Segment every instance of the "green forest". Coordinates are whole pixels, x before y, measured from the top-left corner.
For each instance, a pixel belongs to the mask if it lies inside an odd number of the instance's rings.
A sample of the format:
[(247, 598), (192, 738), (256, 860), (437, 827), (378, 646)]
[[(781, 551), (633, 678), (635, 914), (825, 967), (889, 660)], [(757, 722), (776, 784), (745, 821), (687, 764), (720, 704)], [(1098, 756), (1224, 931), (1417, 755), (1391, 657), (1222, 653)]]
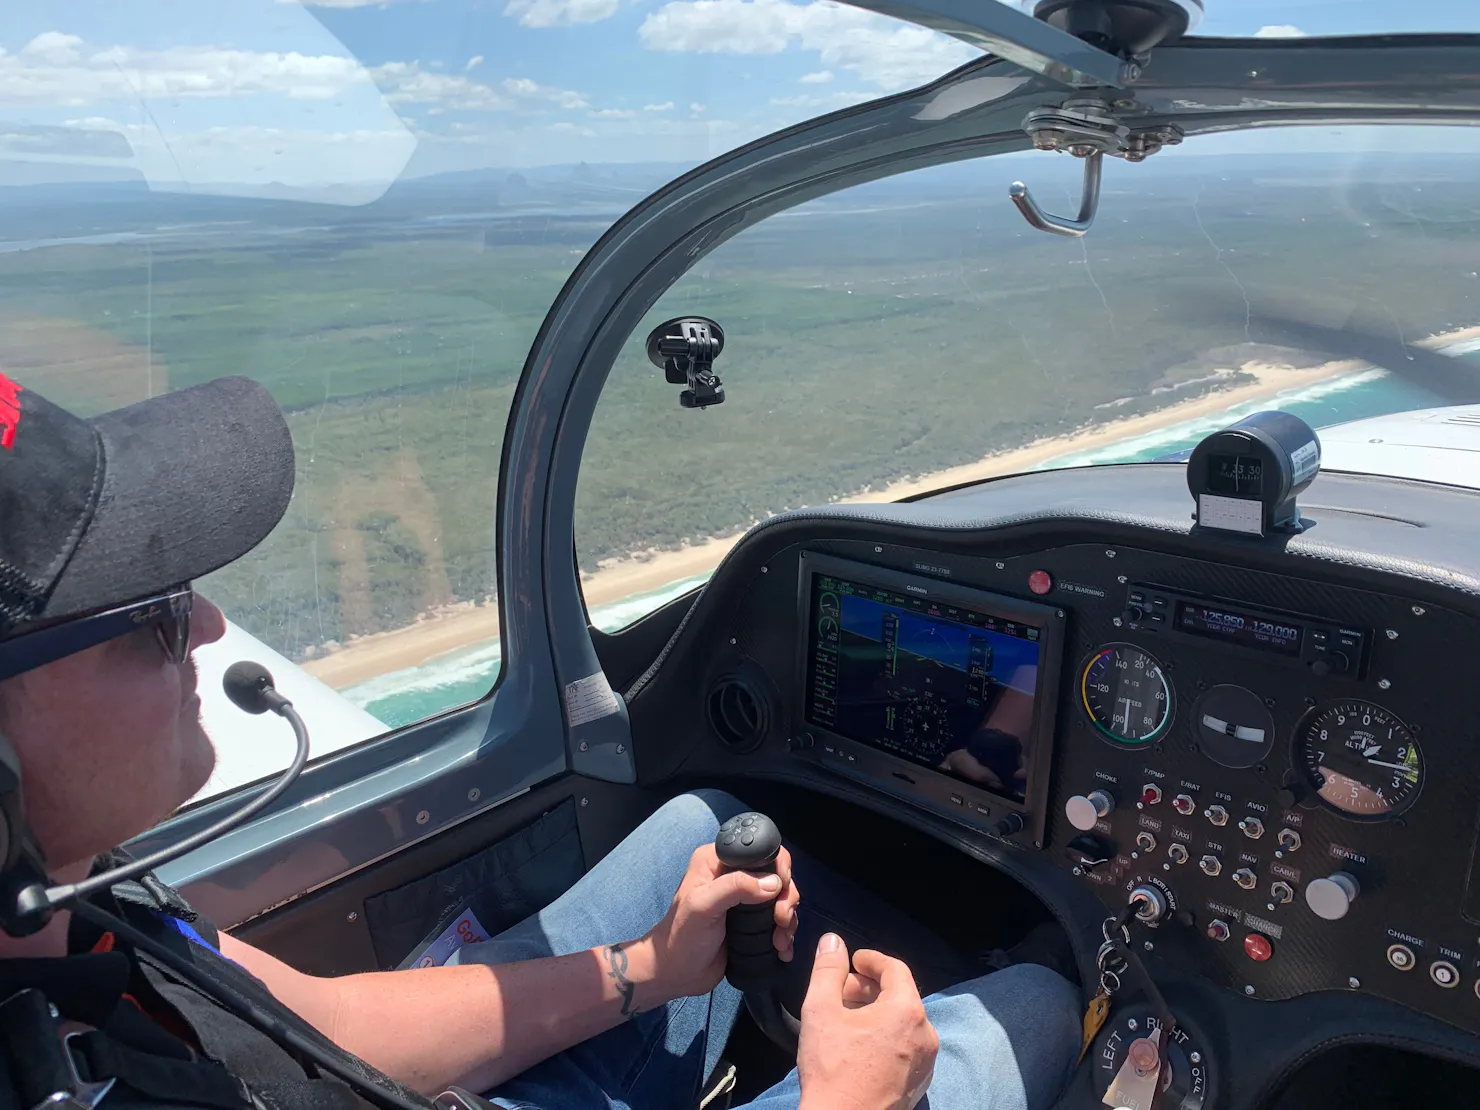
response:
[[(1350, 321), (1401, 341), (1480, 321), (1480, 207), (1470, 158), (1332, 174), (1326, 158), (1171, 159), (1109, 169), (1099, 223), (1082, 241), (1032, 232), (1006, 201), (1007, 171), (980, 163), (929, 170), (839, 194), (760, 223), (703, 258), (663, 297), (615, 364), (591, 428), (575, 513), (581, 565), (737, 530), (768, 514), (959, 464), (1048, 435), (1156, 408), (1215, 387), (1208, 370), (1254, 357), (1307, 357), (1273, 349), (1254, 323), (1269, 311), (1292, 312), (1336, 327)], [(296, 659), (353, 636), (401, 626), (448, 602), (488, 603), (494, 590), (493, 518), (499, 458), (510, 401), (531, 341), (563, 281), (618, 212), (551, 186), (538, 204), (499, 206), (487, 181), (470, 180), (396, 193), (362, 210), (224, 198), (165, 199), (91, 186), (61, 198), (13, 188), (0, 207), (0, 360), (11, 377), (85, 413), (231, 373), (262, 380), (287, 412), (298, 454), (298, 489), (283, 526), (254, 554), (201, 586), (249, 631)], [(715, 317), (726, 330), (724, 406), (689, 412), (641, 351), (647, 329), (665, 318), (694, 313)], [(1044, 159), (1044, 201), (1069, 209), (1073, 164)], [(25, 241), (37, 211), (51, 212), (45, 240)]]

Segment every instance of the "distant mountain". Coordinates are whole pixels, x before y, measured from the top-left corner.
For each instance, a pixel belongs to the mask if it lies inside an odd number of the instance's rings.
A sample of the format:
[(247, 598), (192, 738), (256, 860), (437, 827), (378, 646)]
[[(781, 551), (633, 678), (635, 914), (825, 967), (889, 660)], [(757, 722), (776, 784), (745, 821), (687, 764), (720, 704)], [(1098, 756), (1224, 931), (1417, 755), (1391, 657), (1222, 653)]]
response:
[(484, 197), (496, 196), (502, 204), (519, 205), (538, 202), (565, 203), (581, 198), (608, 199), (617, 194), (635, 194), (633, 202), (693, 167), (687, 163), (587, 163), (561, 164), (519, 169), (493, 168), (448, 172), (401, 180), (395, 183), (387, 193), (387, 197), (459, 194), (480, 190)]
[[(610, 222), (650, 193), (694, 167), (686, 163), (568, 163), (529, 168), (494, 167), (442, 173), (399, 180), (383, 191), (368, 181), (358, 193), (352, 185), (316, 188), (269, 184), (224, 184), (188, 191), (163, 191), (117, 168), (0, 161), (0, 245), (126, 234), (180, 234), (181, 225), (244, 225), (242, 230), (313, 228), (330, 233), (360, 229), (376, 234), (420, 234), (418, 227), (492, 225), (531, 217)], [(1073, 159), (1029, 152), (1001, 159), (971, 160), (880, 180), (819, 198), (797, 214), (855, 211), (862, 205), (959, 203), (977, 182), (983, 202), (1006, 201), (1005, 181), (1020, 175), (1040, 190), (1073, 196), (1080, 168)], [(1315, 187), (1335, 187), (1339, 169), (1330, 153), (1247, 154), (1186, 158), (1178, 151), (1145, 168), (1117, 164), (1106, 172), (1106, 194), (1154, 193), (1171, 181), (1196, 178), (1237, 166), (1241, 177), (1301, 177)], [(1472, 172), (1480, 154), (1412, 155), (1391, 170), (1365, 173), (1368, 180), (1446, 180)], [(59, 171), (70, 175), (68, 180), (54, 180)]]
[(132, 168), (99, 164), (66, 164), (0, 159), (0, 197), (8, 187), (64, 188), (82, 184), (117, 185), (148, 188), (143, 175)]
[(174, 191), (153, 188), (139, 176), (120, 180), (116, 169), (99, 170), (90, 178), (80, 166), (77, 181), (42, 180), (42, 169), (49, 173), (57, 167), (26, 168), (31, 164), (0, 162), (0, 242), (45, 240), (154, 230), (182, 225), (238, 222), (270, 226), (381, 226), (418, 220), (516, 217), (536, 211), (612, 219), (657, 188), (690, 168), (687, 164), (569, 164), (519, 169), (493, 168), (445, 173), (398, 181), (384, 191), (369, 182), (359, 196), (352, 185), (319, 188), (256, 183)]

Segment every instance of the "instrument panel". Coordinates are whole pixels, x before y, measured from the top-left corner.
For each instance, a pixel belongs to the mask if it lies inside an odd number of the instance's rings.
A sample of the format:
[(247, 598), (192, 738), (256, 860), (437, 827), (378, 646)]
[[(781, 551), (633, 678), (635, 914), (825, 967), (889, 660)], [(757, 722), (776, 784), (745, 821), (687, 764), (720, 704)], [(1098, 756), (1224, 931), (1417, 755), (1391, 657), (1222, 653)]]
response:
[(1452, 611), (1394, 596), (1132, 548), (1077, 545), (991, 561), (862, 544), (796, 552), (795, 698), (787, 713), (793, 755), (1023, 847), (1040, 865), (1066, 869), (1114, 912), (1135, 897), (1155, 957), (1251, 999), (1276, 1000), (1328, 989), (1381, 995), (1480, 1032), (1480, 896), (1469, 894), (1480, 780), (1474, 677), (1480, 622)]

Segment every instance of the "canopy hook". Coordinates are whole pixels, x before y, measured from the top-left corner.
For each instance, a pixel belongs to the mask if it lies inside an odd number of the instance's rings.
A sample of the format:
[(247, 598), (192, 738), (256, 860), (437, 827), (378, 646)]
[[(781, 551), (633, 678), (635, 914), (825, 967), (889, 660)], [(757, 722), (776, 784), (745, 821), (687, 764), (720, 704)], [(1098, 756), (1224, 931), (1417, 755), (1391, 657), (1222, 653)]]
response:
[(1100, 194), (1103, 151), (1096, 150), (1084, 157), (1084, 174), (1082, 198), (1078, 218), (1071, 219), (1052, 215), (1042, 210), (1029, 192), (1028, 187), (1021, 181), (1012, 182), (1009, 192), (1010, 198), (1031, 226), (1039, 230), (1067, 237), (1082, 237), (1091, 227), (1096, 217)]

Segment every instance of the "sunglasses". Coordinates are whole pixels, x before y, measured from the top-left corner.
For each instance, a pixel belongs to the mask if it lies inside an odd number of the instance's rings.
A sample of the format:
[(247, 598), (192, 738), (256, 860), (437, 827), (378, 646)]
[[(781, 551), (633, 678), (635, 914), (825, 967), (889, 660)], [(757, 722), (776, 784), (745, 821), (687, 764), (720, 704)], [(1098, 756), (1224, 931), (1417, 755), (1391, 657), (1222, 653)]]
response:
[(0, 643), (0, 681), (151, 626), (167, 661), (173, 664), (182, 664), (189, 655), (194, 591), (188, 583), (170, 591), (114, 608), (60, 621)]

